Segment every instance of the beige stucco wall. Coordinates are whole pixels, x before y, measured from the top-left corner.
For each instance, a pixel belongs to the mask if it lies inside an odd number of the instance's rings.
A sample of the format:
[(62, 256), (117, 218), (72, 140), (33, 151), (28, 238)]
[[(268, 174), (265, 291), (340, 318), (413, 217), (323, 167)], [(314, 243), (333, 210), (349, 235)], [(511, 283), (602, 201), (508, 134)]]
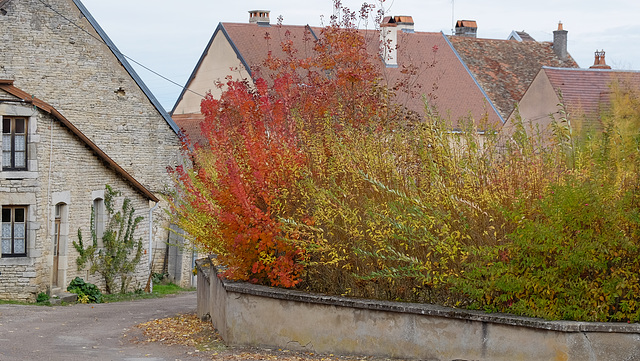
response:
[[(71, 243), (77, 240), (78, 229), (82, 230), (86, 242), (90, 242), (91, 207), (96, 196), (104, 195), (105, 184), (109, 184), (123, 194), (117, 200), (117, 208), (125, 197), (130, 198), (136, 211), (135, 215), (144, 217), (135, 232), (135, 239), (141, 239), (146, 250), (148, 246), (148, 213), (150, 202), (101, 160), (77, 137), (53, 117), (27, 104), (0, 103), (0, 116), (15, 115), (28, 116), (29, 170), (22, 172), (12, 172), (0, 171), (0, 205), (18, 205), (27, 207), (27, 257), (0, 258), (0, 299), (34, 300), (38, 292), (50, 292), (53, 288), (53, 234), (56, 204), (65, 203), (61, 233), (58, 284), (63, 290), (76, 275), (103, 288), (103, 283), (98, 275), (88, 276), (87, 271), (78, 271), (76, 264), (77, 252)], [(131, 288), (144, 288), (148, 273), (146, 252), (136, 270)], [(0, 94), (0, 98), (7, 99), (6, 95)]]
[(546, 321), (530, 318), (455, 309), (431, 305), (353, 299), (305, 293), (242, 283), (224, 282), (218, 278), (215, 270), (207, 259), (198, 262), (198, 313), (200, 317), (209, 315), (214, 325), (227, 344), (291, 349), (317, 353), (325, 353), (382, 356), (403, 359), (436, 360), (509, 360), (637, 360), (640, 353), (640, 324), (592, 323), (561, 321)]
[(186, 91), (180, 101), (174, 109), (173, 114), (197, 114), (201, 113), (200, 106), (202, 99), (201, 95), (211, 92), (214, 98), (219, 98), (223, 90), (215, 86), (217, 81), (226, 82), (226, 77), (230, 75), (236, 80), (250, 79), (249, 74), (245, 68), (225, 36), (222, 31), (218, 31), (209, 48), (208, 48), (200, 66), (191, 82), (187, 85), (189, 90), (194, 92)]
[(546, 139), (550, 134), (550, 127), (551, 121), (550, 114), (554, 115), (555, 119), (559, 119), (558, 116), (559, 109), (558, 105), (560, 101), (544, 71), (540, 71), (533, 81), (528, 89), (523, 96), (516, 109), (510, 116), (502, 129), (502, 134), (506, 136), (512, 135), (515, 130), (516, 112), (519, 112), (523, 124), (529, 135), (542, 134)]

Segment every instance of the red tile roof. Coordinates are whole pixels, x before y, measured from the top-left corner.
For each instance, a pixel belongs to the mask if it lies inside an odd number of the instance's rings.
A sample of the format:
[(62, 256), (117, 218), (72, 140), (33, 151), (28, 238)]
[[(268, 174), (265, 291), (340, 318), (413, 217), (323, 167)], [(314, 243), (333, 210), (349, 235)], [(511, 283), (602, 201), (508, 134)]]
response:
[(207, 145), (207, 141), (206, 137), (202, 136), (200, 124), (204, 119), (204, 115), (199, 113), (197, 114), (174, 114), (172, 117), (174, 122), (177, 124), (181, 131), (189, 137), (189, 141), (193, 144)]
[[(395, 98), (398, 103), (419, 114), (425, 114), (423, 95), (427, 97), (429, 104), (437, 109), (442, 116), (456, 123), (459, 119), (471, 117), (477, 121), (486, 115), (490, 124), (500, 126), (502, 121), (453, 51), (442, 33), (417, 32), (411, 33), (401, 31), (398, 35), (398, 67), (384, 67), (382, 61), (379, 62), (384, 80), (389, 86), (401, 89)], [(281, 42), (288, 39), (298, 50), (299, 56), (313, 56), (313, 40), (322, 32), (321, 28), (298, 26), (284, 26), (259, 27), (254, 24), (240, 23), (223, 23), (222, 27), (247, 66), (253, 70), (252, 76), (266, 75), (266, 70), (261, 65), (270, 50), (275, 57), (285, 56), (280, 47)], [(375, 57), (379, 57), (379, 32), (375, 30), (360, 30), (368, 43), (368, 51)]]
[(252, 77), (269, 75), (267, 70), (262, 67), (264, 61), (268, 57), (269, 51), (275, 58), (282, 58), (288, 55), (282, 49), (282, 43), (290, 41), (292, 46), (297, 52), (296, 56), (300, 58), (311, 56), (313, 53), (314, 41), (320, 29), (307, 26), (283, 25), (259, 26), (261, 25), (246, 23), (221, 23), (221, 27), (230, 39), (237, 52), (245, 63)]
[[(486, 116), (489, 124), (499, 128), (508, 116), (542, 66), (567, 67), (578, 67), (574, 60), (561, 61), (554, 52), (551, 43), (530, 41), (522, 42), (461, 37), (448, 37), (441, 33), (398, 31), (398, 67), (385, 67), (381, 59), (379, 63), (383, 76), (383, 81), (391, 87), (397, 89), (396, 102), (419, 114), (425, 114), (423, 95), (429, 105), (436, 108), (442, 116), (456, 124), (462, 118), (480, 119)], [(297, 49), (299, 57), (313, 56), (313, 42), (320, 34), (323, 29), (314, 27), (282, 25), (262, 26), (246, 23), (221, 23), (213, 37), (222, 32), (229, 39), (239, 58), (250, 71), (253, 78), (260, 76), (268, 78), (268, 70), (261, 66), (270, 52), (276, 57), (285, 56), (280, 44), (287, 39)], [(371, 55), (379, 58), (379, 32), (375, 30), (361, 30), (368, 44), (368, 50)], [(194, 119), (183, 119), (174, 116), (174, 120), (189, 133), (196, 129), (191, 123)]]
[(580, 69), (550, 68), (546, 67), (542, 69), (546, 74), (556, 93), (560, 90), (565, 105), (572, 114), (585, 117), (587, 121), (597, 121), (602, 112), (607, 110), (610, 104), (611, 88), (612, 83), (617, 82), (622, 86), (637, 90), (640, 90), (640, 72), (607, 70), (591, 69)]
[[(444, 34), (440, 33), (420, 32), (410, 33), (398, 32), (398, 67), (384, 67), (382, 61), (378, 62), (382, 68), (384, 80), (393, 88), (406, 83), (406, 87), (400, 87), (395, 101), (420, 114), (425, 114), (423, 95), (430, 106), (435, 107), (441, 116), (451, 121), (457, 126), (459, 119), (470, 118), (477, 121), (487, 115), (489, 124), (498, 127), (502, 125), (502, 121), (485, 96), (459, 59), (449, 44)], [(365, 36), (372, 39), (369, 52), (377, 52), (378, 32), (370, 29)]]
[(505, 40), (481, 39), (453, 36), (449, 36), (449, 40), (478, 82), (487, 94), (502, 116), (506, 120), (536, 75), (543, 66), (574, 68), (578, 67), (577, 63), (570, 57), (567, 61), (561, 61), (554, 52), (550, 42), (541, 42), (525, 41), (521, 42)]

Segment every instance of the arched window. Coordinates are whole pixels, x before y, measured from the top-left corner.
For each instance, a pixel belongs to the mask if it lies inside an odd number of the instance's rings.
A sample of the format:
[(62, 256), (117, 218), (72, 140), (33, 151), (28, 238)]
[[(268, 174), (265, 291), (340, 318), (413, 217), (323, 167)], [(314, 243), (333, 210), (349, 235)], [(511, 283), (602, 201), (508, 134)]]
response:
[(98, 241), (98, 245), (102, 247), (102, 238), (104, 234), (105, 228), (105, 210), (104, 199), (100, 198), (94, 199), (92, 208), (93, 212), (93, 228), (95, 232)]

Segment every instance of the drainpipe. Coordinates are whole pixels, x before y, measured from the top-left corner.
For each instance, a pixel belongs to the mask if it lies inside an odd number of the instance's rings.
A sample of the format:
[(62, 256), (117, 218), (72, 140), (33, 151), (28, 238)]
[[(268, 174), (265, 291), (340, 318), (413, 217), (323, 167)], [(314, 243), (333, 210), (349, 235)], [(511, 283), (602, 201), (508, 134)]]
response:
[(159, 202), (156, 202), (154, 206), (149, 210), (149, 251), (148, 249), (149, 259), (148, 263), (149, 269), (149, 286), (150, 284), (149, 290), (150, 294), (153, 290), (153, 286), (152, 267), (152, 255), (153, 231), (152, 233), (153, 227), (153, 211), (159, 206)]

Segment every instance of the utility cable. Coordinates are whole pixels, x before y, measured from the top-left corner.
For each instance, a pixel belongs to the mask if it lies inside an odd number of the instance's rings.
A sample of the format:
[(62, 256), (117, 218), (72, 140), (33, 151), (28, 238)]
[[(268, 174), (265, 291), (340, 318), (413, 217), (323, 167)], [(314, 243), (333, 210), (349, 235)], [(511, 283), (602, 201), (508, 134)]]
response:
[(42, 4), (64, 19), (68, 22), (82, 31), (91, 37), (107, 45), (111, 51), (120, 55), (126, 59), (132, 62), (155, 75), (177, 86), (184, 90), (188, 91), (197, 95), (205, 99), (205, 96), (188, 88), (187, 88), (155, 71), (119, 51), (117, 48), (113, 48), (108, 44), (101, 38), (94, 35), (54, 8), (43, 0), (37, 0)]

